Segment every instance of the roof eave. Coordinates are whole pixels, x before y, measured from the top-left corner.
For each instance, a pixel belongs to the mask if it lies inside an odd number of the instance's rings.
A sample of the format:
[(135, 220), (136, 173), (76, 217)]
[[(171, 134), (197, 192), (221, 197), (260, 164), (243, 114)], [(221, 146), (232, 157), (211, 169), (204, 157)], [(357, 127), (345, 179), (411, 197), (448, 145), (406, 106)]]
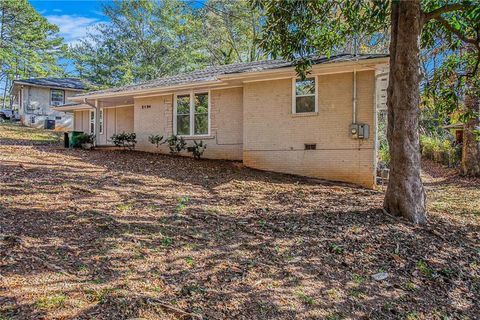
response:
[(53, 88), (61, 90), (65, 90), (74, 91), (83, 92), (87, 91), (87, 89), (83, 89), (73, 88), (64, 87), (52, 85), (51, 86), (45, 85), (34, 84), (26, 82), (23, 82), (15, 79), (12, 87), (12, 89), (15, 84), (26, 85), (34, 87), (51, 88)]
[[(150, 89), (130, 90), (116, 92), (93, 94), (79, 94), (69, 98), (70, 101), (81, 102), (85, 99), (92, 99), (111, 98), (125, 96), (133, 96), (143, 94), (160, 93), (173, 91), (181, 89), (187, 89), (219, 85), (226, 85), (226, 80), (234, 80), (247, 79), (261, 75), (267, 77), (272, 75), (276, 75), (284, 73), (291, 73), (295, 71), (295, 67), (284, 67), (282, 68), (240, 73), (225, 74), (217, 76), (218, 80), (210, 81), (202, 81), (172, 86), (158, 87), (148, 88)], [(366, 66), (388, 63), (390, 57), (379, 57), (377, 58), (361, 59), (350, 61), (331, 61), (311, 66), (313, 71), (331, 68), (333, 64), (335, 69), (355, 65)]]
[(90, 99), (110, 98), (119, 97), (127, 95), (130, 96), (132, 95), (145, 94), (170, 91), (182, 89), (188, 89), (198, 87), (202, 87), (216, 85), (221, 85), (225, 83), (218, 80), (213, 81), (207, 81), (197, 82), (179, 85), (174, 86), (158, 87), (140, 90), (129, 90), (125, 91), (108, 93), (90, 94), (79, 94), (69, 98), (70, 101), (76, 101), (81, 102), (85, 99), (89, 100)]
[[(312, 65), (312, 71), (315, 72), (326, 71), (330, 69), (339, 69), (343, 68), (357, 65), (362, 66), (368, 66), (389, 63), (389, 57), (381, 57), (379, 58), (361, 59), (350, 61), (345, 61), (339, 62), (335, 61), (331, 61), (319, 64)], [(262, 75), (263, 76), (277, 75), (282, 73), (295, 72), (295, 67), (287, 67), (283, 68), (269, 70), (263, 70), (254, 72), (238, 73), (226, 74), (219, 76), (219, 79), (224, 80), (236, 80), (252, 78)]]
[(93, 109), (93, 107), (86, 104), (80, 104), (78, 105), (70, 105), (58, 106), (54, 106), (50, 107), (52, 110), (64, 112), (71, 112), (81, 110), (88, 110)]

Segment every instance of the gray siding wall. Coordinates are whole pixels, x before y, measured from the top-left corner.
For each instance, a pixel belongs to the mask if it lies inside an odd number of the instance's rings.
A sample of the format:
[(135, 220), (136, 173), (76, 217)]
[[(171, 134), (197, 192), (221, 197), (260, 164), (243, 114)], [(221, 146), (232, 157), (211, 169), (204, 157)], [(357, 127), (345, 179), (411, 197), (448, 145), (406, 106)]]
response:
[[(50, 108), (50, 95), (51, 89), (42, 87), (24, 86), (22, 90), (22, 104), (19, 109), (19, 113), (23, 124), (34, 127), (44, 127), (44, 120), (56, 120), (56, 130), (73, 130), (73, 118), (71, 114), (62, 112), (55, 111)], [(78, 91), (64, 90), (65, 94), (65, 99), (78, 93)]]

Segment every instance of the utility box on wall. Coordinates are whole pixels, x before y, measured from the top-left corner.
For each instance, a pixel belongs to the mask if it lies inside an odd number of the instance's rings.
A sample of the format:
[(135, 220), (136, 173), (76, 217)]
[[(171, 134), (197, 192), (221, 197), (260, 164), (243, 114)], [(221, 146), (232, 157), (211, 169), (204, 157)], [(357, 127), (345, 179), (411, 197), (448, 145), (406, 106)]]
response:
[(368, 139), (369, 137), (369, 126), (368, 124), (353, 123), (350, 127), (350, 132), (352, 136), (353, 139)]

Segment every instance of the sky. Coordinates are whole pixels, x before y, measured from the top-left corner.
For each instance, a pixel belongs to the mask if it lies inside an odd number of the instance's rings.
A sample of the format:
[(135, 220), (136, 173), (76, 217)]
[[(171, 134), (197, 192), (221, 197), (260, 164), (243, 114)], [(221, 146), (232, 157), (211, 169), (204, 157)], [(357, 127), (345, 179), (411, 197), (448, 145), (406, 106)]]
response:
[(101, 1), (95, 1), (91, 0), (87, 1), (61, 0), (30, 0), (31, 5), (43, 16), (47, 18), (52, 23), (57, 25), (60, 29), (60, 36), (62, 36), (67, 44), (73, 44), (86, 35), (87, 31), (99, 23), (106, 21), (106, 17), (102, 13), (102, 3), (106, 2), (105, 0)]
[[(110, 0), (29, 0), (31, 4), (40, 14), (48, 19), (52, 23), (57, 25), (60, 29), (60, 36), (62, 36), (67, 44), (73, 44), (86, 35), (87, 31), (97, 24), (108, 20), (102, 13), (102, 4), (106, 3)], [(201, 6), (203, 0), (194, 1), (194, 6)]]
[[(113, 0), (28, 0), (36, 10), (40, 14), (45, 17), (52, 23), (58, 26), (60, 30), (59, 35), (64, 38), (65, 43), (69, 45), (73, 45), (86, 35), (89, 30), (93, 31), (95, 25), (104, 22), (108, 22), (108, 18), (103, 15), (102, 10), (102, 5)], [(65, 70), (75, 76), (76, 71), (72, 61), (62, 58), (59, 62), (65, 65)], [(197, 0), (192, 2), (194, 7), (201, 6), (204, 0)]]

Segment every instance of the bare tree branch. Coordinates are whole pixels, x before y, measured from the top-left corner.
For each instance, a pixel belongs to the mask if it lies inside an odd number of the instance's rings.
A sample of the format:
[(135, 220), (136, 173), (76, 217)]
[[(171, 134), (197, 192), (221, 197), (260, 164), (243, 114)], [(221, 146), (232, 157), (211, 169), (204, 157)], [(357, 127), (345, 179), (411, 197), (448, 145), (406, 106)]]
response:
[(464, 4), (460, 4), (456, 3), (458, 4), (448, 4), (434, 10), (425, 14), (425, 18), (424, 22), (440, 17), (441, 14), (449, 12), (468, 9), (471, 6)]
[(459, 39), (465, 42), (473, 45), (478, 49), (480, 49), (479, 44), (479, 43), (476, 39), (470, 38), (469, 38), (465, 35), (459, 30), (450, 25), (445, 19), (438, 15), (435, 19), (440, 23), (449, 31), (456, 35)]

